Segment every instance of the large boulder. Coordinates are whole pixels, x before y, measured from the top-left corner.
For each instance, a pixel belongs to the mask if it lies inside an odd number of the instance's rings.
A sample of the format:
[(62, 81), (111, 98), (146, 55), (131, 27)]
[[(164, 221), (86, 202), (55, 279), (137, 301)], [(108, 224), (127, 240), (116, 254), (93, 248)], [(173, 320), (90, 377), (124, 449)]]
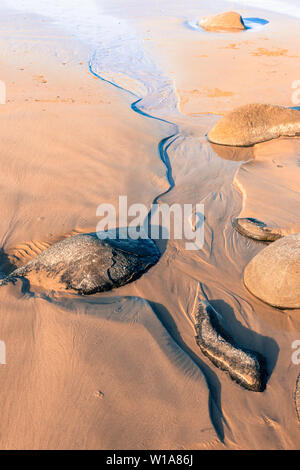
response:
[(61, 291), (68, 290), (82, 294), (91, 294), (110, 290), (121, 286), (138, 278), (159, 260), (160, 254), (154, 242), (149, 239), (112, 239), (100, 240), (95, 233), (72, 236), (54, 244), (24, 266), (14, 271), (2, 281), (0, 286), (18, 278), (26, 278), (32, 286), (37, 286), (44, 289)]
[(245, 269), (244, 274), (244, 283), (250, 292), (263, 301), (273, 306), (280, 308), (300, 308), (300, 233), (296, 233), (282, 238), (269, 245), (255, 256), (249, 263)]
[(199, 25), (204, 29), (210, 31), (225, 31), (227, 30), (232, 31), (236, 31), (245, 30), (246, 28), (244, 24), (243, 20), (240, 14), (235, 12), (230, 11), (213, 16), (209, 17), (204, 17), (199, 21)]
[(212, 128), (208, 134), (209, 141), (217, 144), (237, 146), (250, 146), (260, 142), (266, 141), (283, 136), (295, 136), (300, 134), (300, 110), (288, 108), (282, 106), (263, 104), (249, 104), (237, 108), (227, 114)]

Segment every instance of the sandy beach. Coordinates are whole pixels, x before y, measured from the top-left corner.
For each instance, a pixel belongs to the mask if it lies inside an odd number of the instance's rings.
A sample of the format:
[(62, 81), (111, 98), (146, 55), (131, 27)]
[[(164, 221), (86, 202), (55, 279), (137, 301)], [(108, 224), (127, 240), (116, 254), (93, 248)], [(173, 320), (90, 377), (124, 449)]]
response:
[[(300, 445), (299, 423), (294, 398), (299, 366), (292, 361), (293, 342), (300, 339), (300, 308), (277, 309), (250, 294), (243, 282), (244, 268), (268, 244), (245, 237), (232, 227), (235, 217), (255, 218), (287, 233), (300, 233), (300, 138), (285, 136), (249, 147), (231, 147), (210, 143), (206, 134), (229, 111), (252, 102), (297, 107), (297, 83), (299, 77), (300, 1), (288, 2), (287, 14), (278, 7), (285, 2), (268, 2), (264, 10), (255, 2), (216, 1), (210, 7), (200, 0), (150, 2), (135, 0), (105, 0), (41, 2), (33, 0), (5, 1), (1, 7), (0, 50), (0, 79), (6, 86), (6, 103), (0, 106), (1, 167), (0, 272), (2, 278), (29, 262), (61, 239), (97, 231), (100, 203), (114, 206), (119, 216), (119, 196), (127, 196), (128, 205), (143, 204), (149, 212), (152, 204), (204, 205), (203, 247), (189, 250), (186, 237), (156, 241), (161, 255), (159, 261), (137, 280), (117, 288), (87, 296), (31, 284), (25, 278), (0, 286), (0, 340), (6, 344), (5, 363), (0, 364), (0, 449), (195, 449), (224, 450), (297, 449)], [(222, 317), (224, 329), (243, 349), (258, 352), (266, 361), (266, 388), (261, 392), (249, 391), (234, 381), (203, 354), (195, 341), (194, 314), (198, 295), (204, 296)], [(201, 17), (235, 9), (246, 19), (247, 30), (236, 32), (207, 32), (197, 24)]]

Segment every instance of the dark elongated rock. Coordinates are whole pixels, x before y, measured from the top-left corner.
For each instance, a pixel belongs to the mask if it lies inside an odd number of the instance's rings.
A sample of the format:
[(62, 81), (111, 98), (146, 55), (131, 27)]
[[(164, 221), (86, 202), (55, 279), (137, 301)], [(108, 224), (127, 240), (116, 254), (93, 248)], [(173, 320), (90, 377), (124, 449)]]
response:
[(300, 420), (300, 374), (299, 374), (296, 382), (295, 399), (296, 409), (298, 417), (299, 422)]
[(264, 223), (256, 219), (250, 218), (237, 218), (233, 221), (233, 225), (236, 230), (243, 235), (249, 238), (262, 241), (274, 241), (284, 236), (282, 231), (273, 227), (269, 227)]
[(52, 245), (24, 266), (14, 271), (2, 281), (0, 285), (13, 281), (17, 278), (27, 278), (31, 285), (39, 286), (46, 289), (61, 290), (71, 290), (84, 295), (107, 291), (121, 286), (138, 278), (159, 260), (160, 254), (154, 242), (149, 239), (142, 239), (134, 240), (129, 238), (124, 240), (116, 239), (101, 240), (94, 234), (81, 234), (63, 240)]
[(236, 345), (230, 336), (224, 331), (220, 321), (220, 316), (207, 301), (200, 300), (198, 304), (198, 310), (195, 317), (196, 341), (201, 350), (211, 361), (215, 365), (229, 374), (232, 379), (245, 388), (252, 391), (261, 392), (265, 389), (265, 382), (266, 376), (264, 359), (257, 353), (242, 349)]
[(208, 134), (209, 141), (218, 144), (236, 146), (250, 146), (260, 142), (266, 141), (277, 138), (281, 136), (295, 136), (300, 134), (300, 110), (288, 108), (282, 106), (263, 104), (249, 104), (237, 108), (227, 114), (218, 121)]
[(269, 245), (257, 254), (247, 265), (244, 272), (244, 282), (249, 291), (258, 298), (271, 305), (280, 308), (300, 308), (300, 233), (288, 235), (282, 238)]

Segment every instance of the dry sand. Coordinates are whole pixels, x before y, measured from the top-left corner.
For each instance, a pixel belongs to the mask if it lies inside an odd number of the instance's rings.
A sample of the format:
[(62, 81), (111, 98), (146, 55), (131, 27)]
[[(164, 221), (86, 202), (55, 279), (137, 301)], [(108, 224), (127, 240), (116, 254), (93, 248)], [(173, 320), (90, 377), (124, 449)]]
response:
[(300, 151), (300, 138), (291, 139), (283, 138), (257, 145), (254, 149), (254, 160), (251, 161), (240, 167), (235, 177), (235, 183), (243, 195), (243, 206), (240, 217), (252, 217), (262, 221), (273, 227), (282, 229), (284, 234), (300, 232), (300, 195), (299, 191), (300, 171), (299, 159)]
[[(136, 282), (112, 292), (85, 298), (48, 292), (29, 292), (20, 282), (1, 288), (0, 339), (6, 341), (7, 365), (0, 365), (1, 397), (0, 447), (18, 449), (141, 449), (145, 448), (210, 449), (296, 449), (300, 442), (298, 421), (293, 397), (299, 368), (291, 362), (292, 344), (300, 335), (300, 310), (281, 311), (264, 304), (249, 294), (242, 282), (243, 271), (250, 259), (264, 247), (263, 243), (248, 240), (233, 229), (231, 220), (239, 215), (255, 217), (291, 228), (299, 218), (296, 164), (299, 141), (285, 139), (255, 146), (255, 162), (242, 163), (253, 156), (253, 150), (233, 157), (208, 143), (205, 136), (220, 114), (253, 100), (291, 106), (291, 82), (298, 78), (297, 37), (299, 33), (298, 22), (269, 12), (270, 28), (257, 32), (207, 36), (186, 26), (187, 17), (174, 7), (160, 14), (157, 6), (145, 17), (141, 3), (130, 2), (125, 12), (120, 9), (120, 1), (102, 2), (108, 13), (130, 17), (133, 26), (143, 35), (145, 47), (174, 81), (182, 112), (168, 118), (178, 125), (178, 139), (167, 149), (176, 187), (160, 199), (161, 203), (205, 203), (205, 244), (201, 251), (186, 251), (184, 240), (169, 240), (159, 263)], [(165, 168), (158, 155), (158, 142), (175, 132), (172, 125), (135, 114), (130, 108), (133, 97), (92, 76), (87, 67), (90, 52), (79, 42), (51, 23), (34, 16), (5, 12), (1, 18), (3, 29), (0, 33), (0, 55), (1, 79), (7, 83), (8, 104), (0, 107), (1, 167), (1, 222), (2, 269), (21, 265), (54, 241), (69, 234), (94, 230), (97, 223), (96, 208), (102, 202), (117, 204), (119, 194), (127, 194), (130, 201), (150, 205), (154, 198), (168, 189)], [(224, 328), (244, 347), (258, 351), (266, 357), (270, 378), (263, 394), (244, 390), (204, 357), (197, 346), (191, 317), (200, 282), (201, 289), (224, 318)], [(279, 172), (284, 195), (278, 206), (271, 197), (279, 188)], [(194, 6), (190, 11), (199, 17), (212, 12)], [(281, 54), (268, 54), (279, 49), (288, 51)], [(250, 8), (246, 16), (258, 16)], [(259, 182), (268, 177), (268, 186)]]

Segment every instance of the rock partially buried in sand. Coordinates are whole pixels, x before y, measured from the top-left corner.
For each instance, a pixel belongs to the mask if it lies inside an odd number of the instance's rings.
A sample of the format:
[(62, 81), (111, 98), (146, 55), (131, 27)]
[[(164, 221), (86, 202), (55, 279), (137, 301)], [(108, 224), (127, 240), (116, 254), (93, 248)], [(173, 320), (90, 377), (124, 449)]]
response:
[(208, 138), (210, 142), (218, 144), (234, 146), (250, 146), (260, 142), (266, 141), (277, 138), (281, 136), (287, 136), (292, 137), (300, 134), (300, 111), (298, 110), (275, 105), (259, 104), (249, 104), (237, 108), (227, 114), (212, 128), (208, 134)]
[(210, 17), (203, 17), (199, 22), (199, 26), (206, 30), (211, 31), (238, 31), (245, 30), (246, 28), (242, 18), (239, 13), (230, 11), (223, 13)]
[(300, 420), (300, 374), (299, 374), (296, 382), (295, 399), (296, 409), (298, 417), (299, 422)]
[(219, 320), (220, 316), (207, 301), (200, 300), (198, 304), (198, 309), (195, 318), (196, 341), (202, 352), (219, 368), (229, 373), (230, 377), (239, 384), (245, 388), (252, 391), (260, 392), (265, 389), (265, 381), (266, 377), (264, 359), (257, 353), (250, 351), (244, 350), (234, 344), (233, 340), (224, 332)]
[(19, 278), (27, 278), (31, 285), (54, 290), (69, 290), (86, 295), (107, 291), (125, 284), (137, 279), (159, 260), (160, 254), (154, 242), (150, 239), (100, 240), (96, 234), (80, 234), (63, 240), (51, 246), (21, 268), (15, 270), (0, 283), (2, 285)]
[(272, 227), (268, 227), (265, 223), (252, 218), (237, 218), (233, 221), (233, 225), (236, 230), (243, 235), (249, 238), (262, 241), (275, 241), (278, 239), (283, 237), (283, 234), (281, 230)]
[(282, 308), (300, 308), (300, 233), (281, 238), (265, 248), (251, 260), (245, 269), (244, 274), (244, 282), (249, 291), (259, 299), (275, 307)]

